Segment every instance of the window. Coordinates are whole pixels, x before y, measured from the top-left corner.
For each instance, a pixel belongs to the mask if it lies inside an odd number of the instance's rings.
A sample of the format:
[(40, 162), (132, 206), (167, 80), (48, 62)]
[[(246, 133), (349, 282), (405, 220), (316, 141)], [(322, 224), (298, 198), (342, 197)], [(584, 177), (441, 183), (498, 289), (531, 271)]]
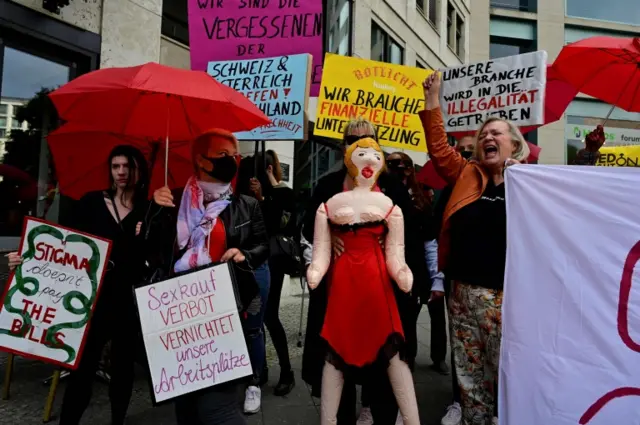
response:
[(378, 61), (402, 65), (404, 62), (404, 49), (397, 43), (379, 26), (374, 22), (372, 22), (371, 43), (371, 59)]
[(464, 41), (465, 23), (463, 17), (459, 14), (454, 6), (449, 2), (447, 12), (447, 37), (448, 45), (457, 56), (462, 59), (464, 58), (464, 49), (465, 39)]
[(490, 58), (493, 59), (533, 52), (536, 50), (536, 45), (535, 41), (492, 36), (490, 39)]
[(187, 0), (168, 0), (162, 2), (163, 6), (161, 29), (162, 35), (173, 39), (185, 45), (189, 45), (188, 20)]
[(500, 8), (517, 10), (531, 12), (536, 12), (537, 0), (491, 0), (490, 5), (493, 7)]
[(640, 8), (637, 0), (610, 0), (606, 1), (590, 0), (566, 0), (566, 12), (567, 16), (573, 17), (608, 21), (636, 25), (640, 25)]
[(351, 2), (347, 0), (333, 0), (331, 10), (333, 10), (332, 15), (328, 16), (327, 27), (328, 38), (327, 47), (327, 51), (333, 53), (347, 56), (351, 54)]
[(419, 12), (421, 12), (434, 27), (438, 28), (438, 20), (437, 16), (438, 6), (439, 0), (416, 0), (416, 6)]

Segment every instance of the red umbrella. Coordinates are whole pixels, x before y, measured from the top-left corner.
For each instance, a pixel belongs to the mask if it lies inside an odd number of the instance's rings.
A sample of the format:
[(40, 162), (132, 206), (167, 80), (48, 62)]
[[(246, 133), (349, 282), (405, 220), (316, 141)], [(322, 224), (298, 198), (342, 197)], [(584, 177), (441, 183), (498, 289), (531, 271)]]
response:
[(98, 190), (106, 190), (109, 186), (109, 167), (107, 163), (111, 150), (118, 145), (130, 145), (139, 149), (143, 154), (152, 168), (150, 172), (151, 176), (150, 193), (164, 185), (164, 169), (166, 156), (170, 165), (168, 172), (168, 184), (170, 188), (182, 188), (193, 172), (190, 141), (180, 142), (172, 141), (167, 156), (164, 151), (164, 144), (152, 143), (147, 139), (106, 132), (102, 132), (82, 124), (70, 123), (49, 134), (47, 138), (57, 172), (59, 188), (62, 193), (75, 199), (79, 199), (88, 192)]
[(424, 164), (424, 165), (416, 175), (417, 180), (421, 183), (435, 190), (439, 190), (443, 189), (447, 186), (447, 182), (439, 176), (434, 167), (433, 161), (430, 160)]
[(243, 95), (235, 90), (220, 83), (204, 72), (179, 69), (153, 63), (124, 68), (106, 68), (82, 75), (49, 94), (62, 120), (93, 125), (98, 130), (112, 132), (128, 136), (148, 138), (152, 140), (191, 140), (210, 128), (222, 128), (232, 132), (249, 130), (271, 122), (264, 113)]
[(554, 66), (562, 78), (575, 87), (578, 91), (631, 112), (640, 112), (640, 38), (621, 38), (600, 36), (588, 38), (565, 46), (555, 61)]
[(0, 176), (4, 179), (22, 183), (32, 183), (37, 180), (26, 172), (14, 166), (7, 164), (0, 164)]

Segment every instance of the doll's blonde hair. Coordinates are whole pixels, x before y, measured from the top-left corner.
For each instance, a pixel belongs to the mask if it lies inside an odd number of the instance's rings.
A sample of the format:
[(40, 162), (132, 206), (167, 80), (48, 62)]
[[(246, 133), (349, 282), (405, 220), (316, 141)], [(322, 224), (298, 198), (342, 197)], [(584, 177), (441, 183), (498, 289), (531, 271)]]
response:
[[(370, 138), (364, 138), (355, 142), (348, 146), (345, 153), (344, 162), (350, 176), (358, 176), (358, 171), (357, 166), (353, 163), (352, 159), (352, 155), (356, 148), (371, 148), (377, 151), (381, 156), (384, 160), (384, 154), (378, 143), (374, 139)], [(376, 181), (381, 173), (385, 170), (386, 166), (385, 162), (383, 159), (381, 168), (376, 175), (374, 181)], [(357, 179), (354, 179), (354, 185), (357, 185)]]

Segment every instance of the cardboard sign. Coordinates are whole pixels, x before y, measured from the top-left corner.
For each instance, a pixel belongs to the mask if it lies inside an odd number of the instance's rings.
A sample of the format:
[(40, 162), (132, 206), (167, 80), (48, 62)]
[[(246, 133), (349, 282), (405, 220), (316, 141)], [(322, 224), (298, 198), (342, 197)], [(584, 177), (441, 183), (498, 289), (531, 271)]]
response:
[(476, 131), (488, 117), (496, 117), (513, 121), (518, 127), (544, 124), (544, 97), (546, 82), (546, 71), (547, 53), (543, 51), (529, 53), (449, 68), (442, 70), (442, 80), (440, 100), (445, 126), (447, 132)]
[(634, 145), (630, 146), (622, 146), (602, 147), (600, 150), (600, 155), (595, 166), (623, 167), (640, 167), (640, 145)]
[(4, 295), (0, 312), (0, 349), (22, 356), (36, 359), (71, 369), (77, 369), (83, 349), (89, 322), (100, 290), (112, 242), (29, 217), (27, 217), (19, 250), (24, 261), (11, 276)]
[(146, 351), (148, 359), (155, 401), (162, 402), (189, 393), (253, 374), (252, 368), (237, 307), (232, 277), (229, 266), (225, 263), (137, 289), (135, 293)]
[(321, 90), (318, 98), (317, 117), (314, 129), (314, 135), (342, 139), (345, 127), (351, 119), (363, 117), (377, 126), (379, 145), (402, 149), (408, 149), (422, 152), (426, 151), (425, 137), (418, 112), (424, 109), (424, 94), (421, 82), (434, 71), (331, 54), (326, 54), (325, 59)]
[(307, 54), (296, 55), (262, 59), (234, 61), (209, 62), (207, 72), (218, 81), (241, 92), (254, 103), (272, 120), (271, 124), (257, 128), (251, 131), (234, 133), (239, 140), (306, 140), (307, 126), (306, 112), (311, 74), (311, 56)]
[(232, 61), (265, 58), (306, 53), (311, 54), (313, 58), (311, 96), (317, 96), (322, 75), (323, 41), (323, 28), (324, 22), (322, 0), (188, 0), (189, 34), (191, 61), (191, 69), (206, 71), (209, 61)]
[(631, 424), (638, 421), (638, 397), (640, 393), (640, 370), (637, 366), (640, 359), (640, 287), (638, 279), (640, 252), (640, 198), (634, 195), (640, 185), (640, 174), (636, 169), (577, 166), (560, 166), (523, 165), (506, 168), (507, 256), (502, 314), (502, 337), (499, 385), (499, 419), (501, 425), (596, 425)]

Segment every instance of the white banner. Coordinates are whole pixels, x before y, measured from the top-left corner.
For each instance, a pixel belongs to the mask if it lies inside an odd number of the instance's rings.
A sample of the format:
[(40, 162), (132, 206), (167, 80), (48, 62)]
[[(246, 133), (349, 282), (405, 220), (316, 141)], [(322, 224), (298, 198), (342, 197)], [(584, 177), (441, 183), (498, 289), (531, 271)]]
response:
[(440, 95), (440, 101), (446, 132), (473, 131), (479, 129), (486, 118), (494, 116), (512, 121), (518, 126), (538, 125), (544, 123), (544, 98), (546, 82), (546, 71), (547, 53), (543, 51), (530, 53), (448, 68), (442, 70), (442, 83)]
[(24, 261), (11, 276), (4, 294), (0, 311), (0, 348), (10, 352), (72, 369), (77, 368), (86, 336), (87, 326), (98, 296), (111, 245), (109, 241), (101, 239), (29, 217), (25, 221), (25, 226), (19, 251)]
[(503, 335), (500, 363), (499, 419), (501, 425), (631, 425), (640, 423), (640, 309), (640, 284), (633, 274), (640, 256), (640, 199), (637, 195), (640, 184), (640, 172), (632, 168), (549, 166), (524, 166), (509, 167), (506, 173), (507, 232), (508, 245), (503, 312)]
[(154, 284), (136, 289), (136, 296), (145, 347), (148, 358), (155, 401), (160, 402), (188, 393), (253, 374), (252, 368), (238, 311), (229, 265), (225, 263)]

